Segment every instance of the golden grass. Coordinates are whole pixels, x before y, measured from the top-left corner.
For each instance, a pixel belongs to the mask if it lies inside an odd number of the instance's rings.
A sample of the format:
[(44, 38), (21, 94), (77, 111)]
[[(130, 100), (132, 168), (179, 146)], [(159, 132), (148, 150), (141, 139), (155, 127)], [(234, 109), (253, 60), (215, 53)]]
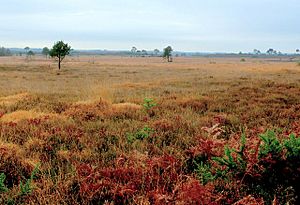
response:
[(119, 103), (117, 104), (112, 104), (112, 108), (116, 110), (122, 111), (123, 110), (138, 110), (142, 109), (142, 106), (137, 104), (131, 103)]
[(20, 93), (18, 94), (12, 95), (4, 97), (0, 97), (0, 105), (8, 106), (13, 105), (23, 100), (24, 100), (30, 96), (28, 93)]
[(68, 119), (65, 116), (51, 113), (47, 113), (39, 112), (32, 110), (26, 111), (28, 110), (19, 110), (14, 112), (5, 114), (0, 118), (0, 122), (18, 122), (23, 120), (27, 120), (40, 118), (47, 117), (47, 118), (56, 120), (65, 121), (65, 123)]
[(0, 117), (0, 121), (5, 122), (17, 122), (23, 120), (38, 118), (44, 116), (45, 116), (45, 114), (34, 111), (19, 110), (8, 114), (3, 115), (1, 119)]
[[(206, 58), (202, 57), (196, 58), (176, 58), (173, 63), (166, 63), (162, 58), (140, 58), (118, 57), (103, 56), (91, 57), (86, 56), (84, 57), (70, 57), (66, 59), (62, 68), (60, 75), (56, 75), (56, 63), (51, 60), (39, 57), (35, 57), (32, 61), (27, 62), (23, 57), (16, 57), (0, 58), (0, 96), (6, 96), (25, 91), (33, 94), (60, 95), (69, 102), (96, 100), (103, 98), (111, 102), (117, 102), (121, 101), (130, 102), (137, 98), (142, 98), (146, 95), (152, 96), (162, 95), (164, 91), (179, 91), (183, 89), (187, 91), (195, 92), (196, 88), (202, 92), (209, 92), (213, 90), (221, 89), (229, 83), (235, 83), (239, 81), (246, 83), (254, 79), (258, 79), (273, 80), (284, 83), (285, 81), (294, 82), (298, 81), (296, 77), (299, 73), (299, 67), (293, 62), (276, 62), (269, 59), (248, 59), (242, 63), (239, 58)], [(92, 57), (96, 63), (88, 63)], [(212, 60), (216, 64), (211, 64)]]
[[(189, 181), (194, 182), (198, 180), (193, 169), (188, 167), (191, 152), (200, 153), (207, 142), (207, 150), (211, 145), (206, 140), (214, 140), (218, 143), (229, 144), (237, 141), (244, 130), (249, 137), (257, 136), (262, 130), (278, 128), (284, 131), (300, 132), (296, 125), (300, 122), (300, 94), (299, 67), (291, 62), (270, 61), (270, 59), (248, 59), (242, 63), (239, 58), (175, 58), (174, 63), (167, 63), (160, 58), (137, 58), (104, 56), (96, 57), (94, 63), (89, 63), (91, 56), (67, 58), (57, 76), (56, 63), (37, 56), (29, 62), (20, 57), (12, 57), (0, 58), (0, 153), (1, 157), (0, 170), (10, 178), (10, 193), (1, 195), (0, 200), (7, 201), (12, 197), (16, 204), (50, 204), (54, 202), (58, 204), (92, 204), (100, 200), (116, 203), (112, 196), (125, 197), (129, 187), (106, 177), (110, 176), (113, 180), (114, 174), (120, 175), (118, 179), (122, 181), (124, 176), (129, 180), (142, 174), (143, 178), (135, 178), (138, 184), (149, 177), (150, 183), (138, 187), (150, 187), (163, 175), (162, 182), (166, 179), (168, 186), (162, 193), (158, 184), (150, 191), (158, 193), (157, 198), (183, 197), (176, 187), (184, 183), (193, 190)], [(18, 195), (18, 187), (21, 179), (28, 178), (33, 168), (37, 163), (41, 164), (39, 176), (34, 181), (35, 187), (31, 195), (22, 196)], [(154, 196), (137, 189), (129, 195), (128, 203), (145, 204), (155, 202)], [(148, 110), (143, 107), (144, 98), (152, 98), (157, 105)], [(97, 192), (97, 183), (103, 182), (104, 190)], [(159, 168), (156, 170), (147, 170), (151, 166)], [(217, 157), (224, 152), (220, 147)], [(167, 178), (178, 175), (174, 181)], [(178, 161), (181, 166), (172, 168)], [(91, 188), (86, 188), (84, 183)]]

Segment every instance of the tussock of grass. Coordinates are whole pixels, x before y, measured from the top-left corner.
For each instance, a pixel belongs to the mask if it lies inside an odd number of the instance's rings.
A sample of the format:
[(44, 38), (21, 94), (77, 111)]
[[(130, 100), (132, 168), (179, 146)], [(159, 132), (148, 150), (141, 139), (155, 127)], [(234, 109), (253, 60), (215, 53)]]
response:
[(4, 97), (0, 97), (0, 105), (9, 106), (13, 105), (23, 100), (24, 100), (30, 96), (28, 93), (19, 93), (21, 94), (17, 94)]
[(142, 106), (137, 104), (131, 103), (120, 103), (116, 104), (113, 104), (112, 107), (113, 109), (120, 110), (138, 110), (142, 109)]
[(40, 113), (35, 111), (30, 111), (20, 110), (11, 113), (5, 114), (0, 118), (0, 121), (5, 122), (17, 122), (22, 120), (26, 120), (34, 118), (39, 118), (46, 115), (44, 113)]
[(9, 123), (7, 122), (12, 122), (16, 123), (23, 120), (27, 120), (43, 118), (51, 119), (61, 121), (68, 121), (68, 120), (65, 116), (51, 113), (47, 113), (39, 112), (32, 110), (26, 111), (28, 110), (19, 110), (14, 112), (5, 114), (0, 118), (0, 122), (4, 122)]

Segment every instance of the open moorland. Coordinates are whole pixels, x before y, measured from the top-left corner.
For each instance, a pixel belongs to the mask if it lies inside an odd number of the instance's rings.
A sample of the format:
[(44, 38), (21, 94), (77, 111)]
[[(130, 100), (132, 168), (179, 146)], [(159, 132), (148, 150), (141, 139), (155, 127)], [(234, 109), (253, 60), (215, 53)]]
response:
[(200, 57), (194, 58), (182, 57), (174, 58), (174, 62), (168, 63), (161, 58), (151, 57), (74, 56), (66, 58), (60, 72), (52, 60), (37, 56), (30, 59), (23, 57), (0, 57), (0, 204), (237, 204), (299, 204), (300, 182), (300, 81), (300, 66), (295, 62), (289, 62), (285, 59), (246, 58), (244, 62), (239, 58), (210, 58)]

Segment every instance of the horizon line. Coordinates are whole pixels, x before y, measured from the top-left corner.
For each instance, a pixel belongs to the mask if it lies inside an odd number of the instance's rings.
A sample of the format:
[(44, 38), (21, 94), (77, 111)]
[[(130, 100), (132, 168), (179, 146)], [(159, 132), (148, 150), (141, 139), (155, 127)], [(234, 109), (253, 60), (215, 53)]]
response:
[[(175, 50), (172, 52), (179, 53), (191, 53), (210, 54), (250, 54), (254, 54), (254, 52), (252, 52), (256, 49), (252, 49), (254, 50), (245, 52), (241, 51), (195, 51), (179, 50)], [(93, 51), (120, 52), (131, 52), (131, 50), (129, 48), (128, 50), (124, 49), (110, 49), (92, 48), (72, 48), (72, 50), (77, 51)], [(17, 49), (24, 50), (24, 48), (20, 47), (5, 47), (1, 45), (0, 47), (3, 47), (9, 49)], [(281, 52), (281, 54), (298, 54), (298, 55), (300, 54), (295, 51), (297, 50), (296, 48), (294, 52)], [(42, 47), (29, 47), (30, 49), (41, 50), (44, 48)], [(140, 49), (140, 51), (144, 50), (148, 52), (152, 52), (155, 50), (153, 49), (147, 49), (149, 50), (144, 49)], [(257, 55), (262, 55), (268, 53), (264, 51)], [(160, 50), (161, 53), (164, 50)], [(47, 47), (50, 49), (52, 48)]]

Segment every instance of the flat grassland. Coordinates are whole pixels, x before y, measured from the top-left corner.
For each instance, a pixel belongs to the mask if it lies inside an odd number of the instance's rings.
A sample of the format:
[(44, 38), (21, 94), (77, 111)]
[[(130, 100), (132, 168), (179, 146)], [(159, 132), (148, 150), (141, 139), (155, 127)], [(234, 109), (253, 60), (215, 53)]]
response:
[(192, 204), (245, 204), (296, 203), (299, 196), (300, 139), (289, 133), (300, 134), (300, 66), (285, 59), (275, 59), (247, 58), (244, 63), (238, 58), (198, 58), (179, 57), (172, 63), (168, 63), (159, 58), (114, 57), (110, 56), (82, 56), (66, 58), (61, 71), (57, 70), (56, 62), (38, 56), (28, 60), (23, 57), (0, 57), (0, 158), (0, 202), (15, 204)]

